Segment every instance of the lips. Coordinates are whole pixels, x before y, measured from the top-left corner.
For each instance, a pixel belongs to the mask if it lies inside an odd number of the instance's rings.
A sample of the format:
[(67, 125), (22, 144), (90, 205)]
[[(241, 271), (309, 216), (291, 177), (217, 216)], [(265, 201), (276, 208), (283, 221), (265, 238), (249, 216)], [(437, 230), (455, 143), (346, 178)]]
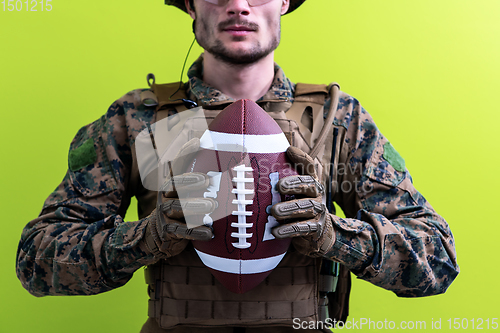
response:
[(249, 21), (241, 20), (234, 18), (232, 18), (218, 24), (219, 31), (223, 32), (227, 32), (231, 34), (238, 35), (244, 35), (258, 30), (259, 26), (255, 23)]
[(256, 30), (252, 28), (247, 26), (232, 25), (232, 26), (227, 27), (222, 30), (226, 31), (254, 31)]
[(251, 33), (257, 29), (255, 29), (246, 25), (231, 25), (224, 28), (223, 31), (233, 36), (237, 37), (241, 37), (249, 35)]

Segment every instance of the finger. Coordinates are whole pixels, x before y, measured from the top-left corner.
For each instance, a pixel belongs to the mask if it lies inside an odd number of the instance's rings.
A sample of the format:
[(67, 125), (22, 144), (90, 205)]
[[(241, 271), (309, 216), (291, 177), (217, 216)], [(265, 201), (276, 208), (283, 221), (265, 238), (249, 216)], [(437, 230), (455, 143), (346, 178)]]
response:
[(293, 237), (306, 236), (314, 235), (315, 236), (321, 233), (322, 225), (320, 221), (314, 220), (309, 220), (307, 221), (302, 221), (294, 223), (286, 224), (275, 227), (271, 230), (272, 234), (278, 239), (289, 238)]
[(310, 197), (317, 197), (324, 193), (324, 186), (321, 184), (313, 177), (308, 175), (304, 176), (298, 175), (288, 176), (280, 179), (277, 185), (277, 190), (282, 194), (304, 195)]
[(278, 220), (291, 219), (301, 218), (306, 219), (313, 218), (325, 212), (325, 207), (323, 204), (316, 201), (312, 199), (299, 199), (283, 202), (278, 203), (272, 206), (271, 210), (271, 214)]
[(308, 175), (314, 178), (318, 179), (316, 172), (314, 161), (309, 155), (300, 149), (296, 147), (291, 146), (286, 151), (287, 155), (294, 165), (298, 172), (304, 175)]
[(210, 214), (212, 212), (216, 209), (217, 205), (216, 201), (210, 198), (190, 198), (188, 199), (169, 199), (161, 204), (161, 210), (167, 217), (175, 219), (181, 219), (186, 216)]
[(174, 222), (175, 223), (170, 223), (165, 226), (165, 232), (166, 232), (179, 238), (192, 240), (196, 240), (207, 241), (212, 239), (213, 235), (212, 231), (209, 227), (205, 226), (201, 226), (189, 229), (188, 229), (186, 224)]
[(173, 197), (171, 192), (176, 192), (175, 191), (184, 193), (199, 190), (205, 190), (209, 185), (209, 178), (206, 174), (202, 173), (192, 172), (194, 173), (186, 173), (179, 175), (174, 176), (174, 177), (167, 180), (160, 190), (164, 193), (164, 197)]
[(182, 146), (177, 154), (171, 163), (172, 173), (174, 175), (178, 175), (183, 173), (187, 171), (187, 167), (189, 163), (191, 163), (195, 155), (198, 151), (200, 146), (200, 142), (199, 138), (193, 138)]

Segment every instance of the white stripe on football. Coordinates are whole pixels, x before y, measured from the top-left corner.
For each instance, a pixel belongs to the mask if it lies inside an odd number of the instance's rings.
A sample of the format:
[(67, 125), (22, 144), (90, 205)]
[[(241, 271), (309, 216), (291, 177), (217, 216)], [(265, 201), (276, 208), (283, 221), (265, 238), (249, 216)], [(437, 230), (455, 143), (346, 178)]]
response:
[(214, 131), (206, 130), (200, 140), (200, 147), (205, 149), (229, 152), (264, 153), (280, 153), (285, 152), (290, 145), (284, 133), (263, 135), (241, 134), (223, 133)]
[(253, 274), (267, 272), (273, 270), (279, 263), (282, 259), (285, 253), (276, 256), (258, 259), (238, 260), (225, 258), (212, 255), (196, 250), (197, 253), (204, 264), (208, 267), (222, 272), (236, 274)]

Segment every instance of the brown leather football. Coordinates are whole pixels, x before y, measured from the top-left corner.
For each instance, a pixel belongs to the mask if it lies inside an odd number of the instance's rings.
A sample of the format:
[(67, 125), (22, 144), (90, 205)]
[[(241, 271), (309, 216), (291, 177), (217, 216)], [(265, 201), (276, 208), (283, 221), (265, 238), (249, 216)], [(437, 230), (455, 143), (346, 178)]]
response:
[(200, 140), (200, 150), (187, 172), (203, 172), (210, 176), (210, 185), (207, 191), (199, 193), (190, 193), (190, 197), (210, 197), (217, 201), (217, 207), (215, 211), (204, 216), (203, 223), (213, 228), (214, 238), (210, 241), (192, 241), (201, 260), (211, 271), (214, 276), (229, 290), (236, 293), (244, 293), (255, 287), (263, 281), (279, 263), (286, 253), (290, 245), (291, 239), (275, 239), (270, 230), (279, 224), (270, 214), (270, 207), (283, 199), (275, 188), (279, 178), (297, 174), (287, 159), (285, 152), (289, 146), (288, 141), (278, 125), (265, 111), (251, 100), (238, 100), (223, 110), (211, 123)]

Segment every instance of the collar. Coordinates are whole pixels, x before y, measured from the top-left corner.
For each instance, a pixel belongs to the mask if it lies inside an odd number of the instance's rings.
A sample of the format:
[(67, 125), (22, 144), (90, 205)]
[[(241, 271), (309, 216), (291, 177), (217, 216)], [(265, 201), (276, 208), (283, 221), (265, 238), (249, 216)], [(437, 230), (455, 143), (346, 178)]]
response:
[[(192, 99), (197, 100), (199, 104), (204, 106), (211, 105), (215, 106), (229, 104), (235, 101), (234, 99), (207, 84), (202, 80), (203, 74), (203, 53), (191, 66), (187, 74), (189, 79), (188, 88), (189, 97)], [(274, 68), (275, 75), (270, 88), (267, 93), (257, 100), (259, 104), (267, 102), (293, 102), (293, 97), (295, 86), (285, 75), (281, 67), (275, 63)]]

